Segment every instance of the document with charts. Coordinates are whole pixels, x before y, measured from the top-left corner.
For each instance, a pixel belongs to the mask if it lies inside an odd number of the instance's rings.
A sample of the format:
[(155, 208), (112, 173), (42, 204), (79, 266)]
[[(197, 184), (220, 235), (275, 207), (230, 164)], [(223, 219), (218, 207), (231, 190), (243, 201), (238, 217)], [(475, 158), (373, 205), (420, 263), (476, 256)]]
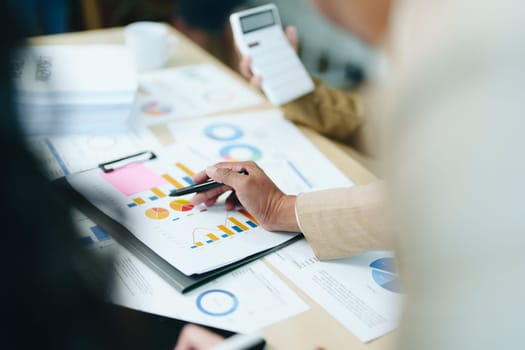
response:
[(170, 191), (193, 183), (191, 178), (194, 172), (204, 168), (205, 164), (193, 157), (182, 147), (172, 147), (161, 154), (155, 159), (139, 163), (133, 163), (110, 172), (105, 172), (98, 168), (69, 175), (66, 180), (78, 192), (105, 214), (120, 223), (136, 237), (171, 265), (186, 275), (202, 274), (274, 247), (293, 238), (297, 234), (270, 232), (262, 229), (256, 219), (242, 208), (227, 212), (224, 205), (220, 204), (210, 207), (192, 205), (190, 201), (191, 195), (179, 197), (169, 197)]
[(134, 114), (134, 121), (139, 124), (156, 124), (172, 119), (194, 117), (239, 109), (261, 104), (263, 100), (260, 95), (225, 72), (210, 64), (195, 64), (174, 68), (166, 69), (144, 73), (139, 77), (140, 87), (140, 92), (137, 98)]
[(97, 224), (75, 211), (73, 216), (78, 230), (79, 238), (83, 246), (97, 257), (112, 259), (113, 277), (108, 297), (111, 302), (143, 311), (238, 332), (253, 332), (308, 310), (308, 306), (274, 273), (260, 260), (250, 263), (212, 280), (204, 285), (185, 294), (181, 294), (133, 254), (117, 242)]
[(364, 342), (368, 342), (393, 330), (398, 326), (403, 308), (405, 296), (401, 290), (394, 253), (389, 251), (371, 251), (348, 258), (325, 261), (319, 261), (315, 256), (311, 248), (305, 240), (301, 240), (278, 251), (268, 256), (267, 260), (290, 279), (294, 283), (357, 337)]
[(170, 130), (176, 143), (186, 145), (196, 157), (206, 160), (208, 164), (224, 161), (255, 161), (284, 192), (290, 194), (330, 188), (351, 186), (352, 182), (338, 169), (289, 121), (284, 118), (281, 111), (277, 109), (270, 109), (256, 112), (240, 113), (188, 120), (177, 120), (168, 124)]
[(222, 202), (210, 207), (192, 205), (190, 200), (193, 195), (178, 197), (167, 196), (171, 190), (192, 184), (192, 175), (217, 160), (255, 160), (286, 193), (296, 193), (330, 187), (350, 186), (351, 182), (311, 144), (307, 138), (275, 109), (256, 113), (195, 119), (169, 125), (175, 137), (176, 144), (163, 150), (157, 159), (141, 163), (132, 164), (105, 174), (100, 168), (67, 176), (69, 184), (103, 212), (122, 224), (139, 239), (185, 275), (202, 274), (279, 245), (294, 238), (296, 234), (265, 231), (251, 214), (242, 208), (227, 212)]
[(55, 179), (66, 175), (95, 167), (101, 163), (123, 157), (127, 155), (137, 153), (145, 149), (154, 150), (161, 148), (159, 141), (155, 138), (154, 134), (147, 128), (134, 129), (121, 133), (62, 135), (33, 136), (27, 139), (28, 144), (33, 152), (37, 155), (51, 179)]

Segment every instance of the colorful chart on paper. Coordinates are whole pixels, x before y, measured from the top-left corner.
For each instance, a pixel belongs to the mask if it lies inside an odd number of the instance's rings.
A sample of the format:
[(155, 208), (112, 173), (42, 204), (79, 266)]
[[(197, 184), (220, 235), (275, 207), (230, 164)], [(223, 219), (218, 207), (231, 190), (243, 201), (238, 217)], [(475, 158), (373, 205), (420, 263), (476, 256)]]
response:
[(174, 147), (166, 156), (142, 163), (133, 163), (108, 173), (95, 169), (91, 171), (71, 175), (70, 182), (109, 216), (121, 221), (123, 225), (162, 257), (187, 275), (202, 273), (273, 247), (292, 238), (297, 234), (271, 233), (261, 228), (257, 219), (241, 207), (227, 212), (222, 202), (210, 207), (191, 204), (192, 195), (177, 197), (170, 196), (171, 191), (193, 184), (193, 176), (207, 165), (185, 149)]
[(394, 257), (386, 257), (384, 258), (376, 259), (369, 265), (371, 269), (372, 278), (378, 285), (387, 290), (394, 293), (401, 293), (400, 289), (395, 261)]
[(190, 145), (193, 153), (202, 155), (207, 158), (208, 163), (231, 161), (252, 161), (257, 162), (279, 187), (286, 192), (294, 194), (315, 189), (348, 186), (352, 183), (346, 178), (310, 142), (292, 123), (285, 119), (279, 110), (272, 109), (264, 111), (223, 115), (219, 118), (215, 117), (173, 122), (168, 124), (170, 131), (177, 142)]

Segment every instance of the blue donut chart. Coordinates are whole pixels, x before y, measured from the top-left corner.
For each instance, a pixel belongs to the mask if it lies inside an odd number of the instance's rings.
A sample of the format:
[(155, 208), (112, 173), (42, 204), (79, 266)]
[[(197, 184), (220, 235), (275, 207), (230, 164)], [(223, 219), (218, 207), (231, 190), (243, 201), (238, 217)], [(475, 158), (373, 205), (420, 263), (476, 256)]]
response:
[[(219, 141), (231, 141), (236, 140), (244, 136), (243, 130), (236, 126), (231, 124), (223, 123), (214, 124), (207, 126), (204, 130), (204, 134), (208, 137), (214, 140)], [(218, 132), (222, 130), (223, 131), (227, 131), (227, 135), (222, 135)]]
[[(256, 161), (262, 158), (262, 151), (256, 147), (251, 145), (245, 144), (235, 144), (229, 145), (224, 147), (219, 150), (219, 154), (222, 158), (226, 160), (239, 161), (249, 161), (247, 160)], [(250, 155), (243, 159), (239, 159), (235, 158), (232, 154), (235, 150), (247, 151)]]
[[(226, 316), (233, 313), (237, 309), (239, 302), (236, 296), (232, 293), (228, 291), (221, 289), (212, 289), (206, 291), (199, 294), (196, 300), (196, 305), (199, 310), (203, 313), (210, 316), (215, 316), (217, 317)], [(220, 312), (216, 312), (208, 310), (203, 306), (203, 299), (211, 294), (222, 294), (227, 296), (227, 297), (231, 298), (232, 302), (232, 306), (228, 309), (224, 311)]]

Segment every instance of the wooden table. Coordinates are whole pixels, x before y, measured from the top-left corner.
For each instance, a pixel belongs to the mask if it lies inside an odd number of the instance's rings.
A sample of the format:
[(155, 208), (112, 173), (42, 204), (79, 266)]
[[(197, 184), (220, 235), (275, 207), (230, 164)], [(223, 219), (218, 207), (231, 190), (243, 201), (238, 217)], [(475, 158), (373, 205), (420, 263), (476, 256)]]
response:
[[(265, 264), (285, 281), (310, 307), (308, 311), (265, 328), (263, 332), (267, 340), (269, 349), (312, 349), (317, 346), (322, 346), (326, 349), (362, 349), (371, 350), (388, 349), (394, 346), (396, 332), (391, 333), (367, 344), (363, 344), (351, 333), (323, 309), (270, 264)], [(353, 151), (322, 136), (306, 127), (300, 126), (300, 129), (311, 142), (317, 146), (342, 172), (356, 184), (365, 184), (374, 180), (375, 176), (358, 162), (349, 156)], [(32, 44), (107, 44), (124, 43), (124, 37), (122, 28), (113, 28), (109, 29), (96, 30), (38, 37), (31, 39)], [(241, 76), (222, 63), (172, 28), (172, 34), (179, 40), (174, 54), (170, 59), (167, 66), (178, 66), (199, 63), (210, 63), (214, 64), (248, 87), (252, 89)], [(171, 136), (168, 130), (162, 124), (150, 128), (164, 145), (171, 144)], [(273, 108), (264, 96), (257, 91), (265, 102), (255, 107), (228, 112), (235, 112)]]

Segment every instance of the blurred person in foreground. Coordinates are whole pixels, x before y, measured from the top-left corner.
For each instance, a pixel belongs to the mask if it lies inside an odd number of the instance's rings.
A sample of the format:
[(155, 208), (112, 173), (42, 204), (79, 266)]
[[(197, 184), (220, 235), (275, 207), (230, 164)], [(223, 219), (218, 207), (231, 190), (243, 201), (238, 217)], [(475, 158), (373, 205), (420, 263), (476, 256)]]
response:
[[(525, 59), (525, 30), (522, 24), (525, 4), (518, 0), (443, 0), (439, 1), (393, 0), (318, 0), (316, 4), (334, 23), (384, 47), (393, 62), (392, 73), (386, 85), (376, 94), (382, 98), (374, 112), (378, 117), (379, 150), (385, 177), (385, 182), (289, 196), (280, 191), (254, 163), (218, 163), (196, 175), (195, 180), (200, 183), (210, 177), (226, 185), (220, 188), (196, 195), (192, 202), (213, 205), (221, 193), (232, 191), (225, 206), (243, 205), (270, 231), (302, 231), (319, 259), (337, 258), (375, 249), (395, 249), (407, 302), (399, 333), (397, 348), (405, 350), (478, 349), (508, 349), (522, 347), (525, 342), (521, 321), (525, 308), (522, 298), (525, 293), (525, 258), (522, 251), (525, 244), (525, 217), (523, 213), (525, 166), (521, 153), (525, 147), (523, 110), (525, 71), (522, 66)], [(185, 345), (193, 341), (193, 349), (199, 349), (199, 339), (184, 339)], [(241, 168), (248, 170), (249, 177), (235, 173)]]
[[(14, 106), (15, 95), (12, 76), (18, 74), (12, 63), (15, 48), (20, 49), (23, 44), (22, 39), (16, 35), (21, 33), (21, 27), (4, 11), (0, 16), (10, 29), (0, 38), (0, 101), (2, 105), (0, 120), (0, 146), (3, 151), (1, 191), (2, 224), (4, 228), (3, 249), (1, 256), (3, 315), (5, 322), (1, 332), (3, 349), (85, 349), (94, 348), (105, 349), (104, 344), (110, 343), (110, 335), (106, 332), (92, 332), (93, 329), (110, 329), (111, 315), (105, 312), (105, 308), (101, 302), (110, 275), (107, 265), (95, 259), (80, 247), (70, 216), (69, 209), (52, 188), (37, 161), (29, 151), (24, 139)], [(88, 278), (86, 271), (93, 272)]]
[[(3, 151), (2, 174), (0, 185), (1, 216), (3, 228), (2, 250), (0, 261), (2, 281), (2, 315), (4, 322), (0, 331), (2, 349), (66, 349), (70, 350), (105, 349), (165, 349), (173, 347), (184, 322), (148, 314), (110, 304), (108, 299), (112, 278), (111, 262), (96, 257), (82, 245), (71, 217), (71, 208), (45, 175), (40, 163), (29, 150), (14, 105), (15, 97), (14, 78), (22, 73), (22, 66), (26, 64), (19, 54), (25, 49), (25, 42), (20, 34), (22, 30), (14, 19), (14, 14), (8, 15), (5, 11), (0, 14), (0, 20), (10, 28), (0, 39), (0, 102), (2, 106), (0, 117), (0, 146)], [(215, 331), (227, 336), (231, 332)]]

